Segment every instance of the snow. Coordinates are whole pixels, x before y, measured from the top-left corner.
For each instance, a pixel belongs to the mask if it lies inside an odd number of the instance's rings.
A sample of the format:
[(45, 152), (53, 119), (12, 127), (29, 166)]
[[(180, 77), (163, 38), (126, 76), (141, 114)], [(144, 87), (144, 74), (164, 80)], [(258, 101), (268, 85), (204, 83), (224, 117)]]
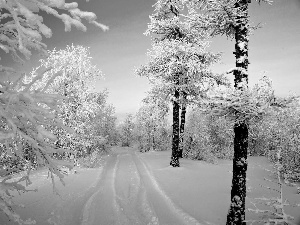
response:
[(48, 0), (48, 5), (52, 7), (63, 8), (65, 4), (65, 0), (50, 0), (49, 2)]
[[(49, 223), (62, 225), (75, 224), (87, 225), (102, 224), (154, 224), (202, 225), (213, 224), (217, 225), (225, 223), (230, 203), (230, 194), (232, 174), (232, 162), (228, 160), (221, 160), (216, 164), (211, 164), (201, 161), (193, 161), (185, 159), (180, 159), (181, 167), (173, 168), (168, 165), (171, 153), (170, 151), (158, 152), (138, 153), (135, 148), (117, 147), (103, 160), (102, 167), (94, 169), (77, 168), (77, 173), (71, 173), (65, 179), (66, 186), (64, 187), (57, 181), (57, 187), (61, 195), (60, 197), (53, 194), (51, 182), (47, 177), (46, 170), (35, 172), (32, 177), (33, 184), (28, 187), (32, 189), (38, 188), (39, 192), (31, 192), (14, 197), (17, 202), (27, 206), (16, 210), (25, 218), (31, 217), (36, 220), (38, 224), (44, 225)], [(249, 164), (247, 175), (247, 191), (246, 208), (256, 209), (253, 204), (258, 198), (264, 199), (277, 196), (274, 192), (270, 192), (265, 186), (276, 188), (275, 184), (263, 179), (275, 180), (276, 176), (270, 176), (270, 172), (264, 169), (272, 170), (272, 165), (263, 157), (248, 157)], [(297, 192), (297, 188), (284, 186), (284, 199), (287, 198), (292, 204), (300, 205), (300, 196)], [(295, 217), (295, 222), (300, 221), (299, 208), (286, 206), (286, 212)], [(246, 211), (246, 220), (258, 219), (255, 213)], [(3, 214), (0, 214), (0, 224), (12, 225)], [(268, 206), (263, 207), (256, 205), (264, 209)]]
[[(64, 187), (56, 178), (56, 186), (58, 189), (60, 196), (54, 194), (52, 188), (51, 179), (47, 179), (48, 174), (45, 169), (33, 172), (31, 179), (33, 184), (28, 186), (28, 189), (38, 189), (38, 192), (30, 192), (19, 195), (16, 192), (15, 202), (25, 204), (26, 208), (18, 208), (16, 211), (20, 213), (21, 217), (25, 219), (30, 218), (34, 219), (38, 225), (49, 225), (48, 221), (53, 221), (53, 224), (65, 225), (68, 224), (79, 224), (81, 212), (81, 207), (86, 202), (82, 202), (85, 197), (96, 191), (94, 190), (103, 168), (91, 169), (85, 169), (77, 168), (77, 173), (72, 172), (67, 176), (65, 176), (65, 181), (66, 185)], [(0, 225), (12, 225), (13, 223), (8, 221), (4, 214), (0, 213)], [(64, 222), (68, 221), (68, 223)]]
[(162, 188), (172, 199), (176, 205), (177, 205), (192, 216), (198, 220), (202, 220), (210, 222), (214, 224), (222, 224), (222, 221), (226, 221), (227, 211), (229, 207), (230, 199), (231, 174), (228, 172), (231, 168), (230, 164), (222, 166), (202, 162), (180, 159), (181, 167), (176, 169), (166, 166), (167, 165), (164, 161), (169, 158), (170, 152), (160, 152), (158, 153), (147, 153), (149, 156), (143, 155), (142, 157), (153, 171), (155, 177)]
[(249, 58), (246, 56), (239, 56), (241, 57), (237, 58), (237, 62), (240, 63), (244, 63), (246, 60), (247, 59)]
[[(228, 160), (222, 160), (216, 165), (200, 161), (192, 161), (185, 159), (180, 160), (181, 168), (170, 168), (167, 163), (172, 152), (149, 152), (141, 156), (153, 173), (156, 179), (166, 194), (171, 197), (172, 201), (180, 208), (199, 221), (203, 220), (216, 225), (225, 223), (230, 203), (230, 196), (232, 173), (232, 162)], [(261, 185), (275, 187), (274, 184), (264, 180), (264, 178), (270, 178), (270, 173), (264, 169), (272, 170), (273, 166), (269, 163), (267, 159), (263, 157), (248, 157), (247, 186), (246, 208), (253, 208), (250, 202), (256, 198), (264, 196), (269, 197), (273, 197), (277, 196), (275, 192), (270, 193), (267, 188), (260, 187)], [(297, 192), (297, 188), (284, 186), (284, 198), (286, 198), (293, 204), (299, 204), (300, 200), (300, 196)], [(300, 221), (299, 207), (286, 206), (287, 213), (295, 217), (295, 221)], [(246, 211), (246, 220), (257, 219), (258, 215)]]
[(37, 21), (38, 27), (39, 25), (39, 30), (46, 38), (50, 38), (52, 35), (52, 30), (44, 24), (40, 23), (42, 22)]
[(74, 2), (70, 3), (66, 3), (65, 2), (64, 9), (70, 10), (68, 9), (74, 9), (78, 7), (78, 3), (77, 2)]
[(247, 43), (245, 42), (239, 42), (238, 45), (241, 51), (247, 50), (246, 49), (245, 47), (247, 46)]
[(95, 14), (91, 12), (84, 12), (80, 10), (77, 8), (73, 9), (71, 9), (70, 12), (73, 17), (77, 19), (83, 18), (90, 22), (96, 20), (97, 18)]

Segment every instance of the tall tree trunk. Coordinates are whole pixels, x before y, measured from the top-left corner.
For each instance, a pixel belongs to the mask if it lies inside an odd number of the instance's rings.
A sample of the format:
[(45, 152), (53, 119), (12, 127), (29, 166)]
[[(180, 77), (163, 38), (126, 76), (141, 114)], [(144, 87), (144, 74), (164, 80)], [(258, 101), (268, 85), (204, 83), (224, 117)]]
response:
[(155, 125), (153, 125), (153, 129), (152, 140), (152, 149), (155, 150), (156, 149), (155, 136), (156, 128), (155, 130)]
[[(173, 108), (173, 126), (172, 145), (172, 154), (171, 158), (170, 165), (174, 167), (180, 167), (179, 158), (179, 132), (179, 112), (180, 108), (179, 103), (179, 91), (176, 87), (174, 95)], [(174, 76), (175, 84), (179, 85), (179, 74), (177, 74)]]
[[(186, 103), (183, 103), (182, 105), (180, 121), (180, 135), (179, 152), (179, 157), (182, 158), (183, 156), (183, 148), (184, 134), (185, 126), (186, 110)], [(183, 92), (183, 100), (186, 101), (187, 94), (185, 93), (187, 92)]]
[[(234, 124), (234, 148), (233, 171), (232, 185), (231, 196), (231, 202), (227, 217), (227, 225), (245, 225), (245, 208), (246, 186), (247, 157), (248, 143), (248, 121), (242, 121), (242, 122)], [(241, 90), (246, 87), (247, 89), (248, 81), (248, 10), (248, 3), (250, 3), (250, 0), (239, 0), (235, 5), (236, 8), (241, 8), (246, 13), (242, 16), (236, 17), (237, 24), (235, 28), (235, 47), (236, 65), (237, 69), (234, 70), (235, 82), (235, 88)]]
[(150, 151), (151, 149), (151, 129), (149, 129), (148, 135), (148, 139), (146, 144), (147, 146), (147, 151)]

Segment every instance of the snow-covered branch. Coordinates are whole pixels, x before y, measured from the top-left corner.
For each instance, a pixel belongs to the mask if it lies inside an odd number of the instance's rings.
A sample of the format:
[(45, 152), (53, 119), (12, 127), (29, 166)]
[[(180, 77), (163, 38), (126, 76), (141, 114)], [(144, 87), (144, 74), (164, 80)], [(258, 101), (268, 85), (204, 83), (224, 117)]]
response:
[(83, 19), (105, 31), (108, 27), (96, 21), (97, 17), (94, 13), (82, 11), (78, 8), (77, 2), (67, 3), (63, 0), (8, 0), (6, 1), (1, 1), (0, 5), (1, 15), (0, 19), (1, 23), (0, 28), (0, 48), (7, 53), (11, 53), (17, 60), (22, 61), (22, 55), (29, 59), (32, 50), (37, 50), (46, 53), (46, 46), (42, 41), (42, 35), (49, 39), (52, 35), (52, 32), (50, 28), (43, 23), (43, 17), (39, 15), (39, 11), (43, 11), (61, 20), (65, 26), (65, 31), (70, 31), (72, 26), (84, 31), (86, 31), (86, 27), (82, 21)]
[(265, 76), (259, 80), (259, 81), (253, 88), (249, 88), (245, 87), (243, 89), (239, 90), (230, 87), (224, 88), (219, 89), (217, 88), (209, 92), (208, 98), (197, 102), (205, 112), (219, 116), (227, 117), (235, 121), (239, 122), (253, 120), (260, 120), (266, 115), (270, 113), (277, 107), (284, 108), (282, 107), (287, 107), (294, 102), (298, 98), (294, 97), (284, 98), (282, 99), (274, 96), (274, 92), (271, 80)]

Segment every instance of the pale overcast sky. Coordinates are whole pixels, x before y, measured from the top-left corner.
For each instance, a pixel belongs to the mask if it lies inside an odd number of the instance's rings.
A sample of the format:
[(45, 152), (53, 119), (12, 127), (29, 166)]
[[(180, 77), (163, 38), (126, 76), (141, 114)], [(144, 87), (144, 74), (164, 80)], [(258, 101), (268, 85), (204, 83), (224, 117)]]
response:
[[(64, 48), (68, 44), (78, 44), (90, 47), (93, 63), (105, 73), (105, 78), (97, 83), (97, 89), (101, 90), (105, 88), (109, 89), (109, 100), (116, 108), (117, 116), (136, 112), (139, 107), (140, 103), (149, 87), (147, 80), (133, 75), (134, 68), (145, 63), (147, 50), (151, 47), (150, 38), (143, 35), (149, 21), (149, 16), (153, 10), (152, 6), (156, 0), (91, 0), (87, 3), (82, 0), (78, 4), (82, 10), (95, 12), (98, 17), (98, 21), (109, 26), (110, 31), (104, 32), (92, 26), (88, 26), (88, 31), (84, 33), (73, 28), (71, 32), (65, 33), (63, 24), (58, 20), (49, 16), (45, 17), (44, 21), (53, 31), (53, 38), (44, 40), (50, 50), (56, 47), (58, 49)], [(274, 0), (273, 5), (260, 4), (253, 0), (250, 6), (250, 13), (251, 21), (255, 23), (262, 23), (264, 27), (258, 30), (250, 37), (249, 52), (250, 63), (249, 70), (249, 77), (250, 85), (256, 82), (262, 75), (264, 71), (272, 79), (277, 95), (286, 95), (290, 93), (300, 94), (300, 0)], [(211, 43), (212, 51), (224, 53), (221, 63), (214, 66), (213, 71), (223, 72), (233, 67), (235, 62), (233, 53), (234, 49), (234, 42), (223, 38), (218, 38)], [(31, 68), (35, 64), (29, 63), (26, 67)]]

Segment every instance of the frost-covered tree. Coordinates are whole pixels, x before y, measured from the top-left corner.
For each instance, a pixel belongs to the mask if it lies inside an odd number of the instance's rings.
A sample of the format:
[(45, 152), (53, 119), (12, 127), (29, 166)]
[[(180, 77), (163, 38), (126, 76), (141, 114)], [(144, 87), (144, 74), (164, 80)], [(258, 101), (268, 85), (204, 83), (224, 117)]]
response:
[[(12, 68), (0, 64), (0, 97), (1, 101), (0, 114), (1, 127), (0, 134), (1, 148), (4, 149), (4, 154), (14, 157), (24, 158), (23, 151), (23, 143), (29, 145), (34, 154), (26, 155), (30, 157), (35, 157), (39, 164), (44, 165), (49, 168), (49, 174), (53, 181), (56, 174), (63, 181), (63, 175), (60, 170), (60, 165), (71, 166), (66, 162), (62, 162), (56, 161), (49, 156), (55, 153), (67, 150), (57, 148), (54, 144), (57, 138), (48, 128), (53, 127), (60, 129), (69, 129), (55, 116), (60, 113), (58, 106), (62, 101), (63, 97), (56, 94), (51, 94), (47, 93), (48, 88), (52, 81), (61, 73), (56, 73), (43, 88), (37, 89), (34, 88), (35, 83), (44, 77), (51, 68), (39, 71), (35, 78), (29, 82), (25, 82), (23, 73), (20, 74)], [(84, 20), (105, 30), (108, 28), (97, 22), (95, 13), (81, 11), (76, 2), (67, 3), (63, 0), (6, 0), (0, 2), (0, 50), (8, 54), (12, 54), (14, 60), (21, 62), (25, 59), (29, 59), (32, 49), (46, 54), (46, 46), (42, 41), (43, 36), (49, 38), (52, 34), (52, 30), (43, 23), (43, 17), (39, 15), (39, 11), (43, 11), (60, 19), (65, 25), (65, 30), (69, 31), (73, 26), (85, 31), (86, 27), (81, 20)], [(4, 212), (10, 219), (20, 224), (28, 224), (34, 222), (31, 220), (23, 221), (13, 210), (12, 191), (26, 191), (26, 189), (20, 182), (26, 180), (26, 184), (30, 183), (29, 175), (31, 166), (28, 167), (27, 174), (18, 181), (10, 181), (10, 175), (13, 171), (1, 166), (0, 171), (1, 177), (4, 177), (0, 184), (0, 211)]]
[[(231, 202), (227, 218), (227, 225), (244, 223), (245, 217), (246, 181), (247, 161), (248, 139), (248, 121), (246, 120), (234, 123), (234, 147), (233, 170), (231, 197)], [(242, 0), (240, 1), (236, 1), (233, 8), (238, 12), (236, 16), (235, 14), (233, 27), (235, 38), (235, 47), (236, 67), (233, 72), (234, 78), (234, 84), (235, 88), (241, 91), (248, 86), (248, 50), (249, 32), (248, 28), (249, 24), (248, 19), (248, 0)]]
[[(148, 51), (149, 60), (148, 64), (140, 68), (137, 72), (139, 75), (148, 77), (153, 86), (158, 86), (167, 95), (167, 100), (172, 102), (173, 106), (173, 124), (172, 153), (170, 165), (174, 167), (180, 166), (179, 162), (180, 152), (179, 146), (180, 140), (180, 132), (183, 133), (184, 129), (185, 113), (187, 104), (200, 97), (203, 97), (210, 85), (214, 83), (223, 82), (222, 76), (214, 75), (209, 69), (210, 65), (217, 61), (219, 56), (205, 51), (208, 44), (206, 40), (209, 33), (193, 25), (191, 20), (197, 13), (187, 1), (160, 0), (156, 2), (154, 13), (150, 17), (151, 21), (145, 34), (153, 37), (152, 49)], [(180, 106), (182, 110), (181, 128), (180, 125)]]
[(183, 153), (185, 157), (192, 159), (201, 160), (214, 163), (219, 159), (232, 159), (233, 153), (233, 141), (232, 122), (226, 118), (217, 116), (213, 114), (208, 114), (203, 112), (201, 108), (195, 108), (188, 113), (187, 120), (184, 143), (183, 149), (184, 151)]
[[(184, 153), (192, 157), (206, 160), (206, 158), (210, 159), (209, 156), (219, 158), (231, 158), (233, 155), (233, 133), (232, 129), (233, 125), (236, 121), (242, 121), (247, 120), (251, 126), (249, 126), (250, 132), (249, 140), (252, 144), (248, 147), (251, 147), (249, 154), (257, 154), (254, 143), (257, 137), (263, 138), (263, 134), (255, 127), (259, 126), (265, 118), (269, 118), (273, 113), (270, 104), (273, 98), (274, 91), (270, 79), (264, 76), (259, 80), (257, 84), (243, 91), (243, 95), (233, 87), (228, 87), (221, 89), (214, 90), (210, 92), (210, 99), (207, 100), (209, 106), (206, 110), (204, 105), (200, 104), (199, 107), (195, 107), (189, 116), (187, 128), (187, 137), (189, 140), (185, 147), (188, 152)], [(208, 152), (207, 157), (203, 157), (203, 152)], [(208, 147), (204, 151), (204, 147), (204, 146)]]
[(92, 136), (97, 137), (101, 137), (105, 138), (106, 142), (106, 144), (111, 145), (116, 145), (118, 140), (117, 139), (117, 133), (116, 122), (117, 118), (115, 116), (115, 108), (107, 103), (108, 92), (105, 90), (102, 92), (93, 93), (94, 97), (95, 95), (97, 105), (97, 109), (94, 110), (94, 114), (90, 119), (86, 127), (85, 126), (86, 131), (84, 132), (92, 134)]
[[(265, 153), (268, 157), (274, 164), (278, 164), (277, 161), (280, 162), (280, 170), (281, 176), (285, 178), (286, 181), (300, 181), (300, 106), (299, 101), (295, 101), (288, 107), (280, 108), (276, 108), (276, 110), (272, 110), (267, 117), (263, 118), (261, 122), (256, 125), (256, 132), (255, 137), (257, 141), (257, 148), (263, 148)], [(278, 155), (280, 156), (278, 160)]]
[(134, 115), (132, 114), (128, 114), (125, 119), (119, 126), (119, 132), (120, 136), (121, 146), (130, 147), (134, 140)]
[[(244, 93), (248, 88), (248, 51), (249, 33), (252, 28), (249, 23), (248, 6), (251, 0), (222, 0), (202, 1), (197, 0), (193, 1), (194, 7), (201, 11), (201, 10), (205, 11), (199, 16), (196, 15), (193, 19), (195, 24), (203, 29), (208, 30), (211, 34), (211, 36), (224, 35), (235, 39), (235, 49), (234, 53), (236, 60), (236, 66), (229, 72), (233, 72), (234, 78), (234, 86), (237, 90), (235, 96), (246, 101)], [(245, 208), (246, 186), (247, 157), (248, 143), (248, 130), (249, 122), (247, 118), (240, 118), (235, 120), (234, 129), (234, 148), (233, 171), (231, 198), (231, 203), (227, 218), (227, 224), (243, 224), (245, 219)], [(236, 114), (235, 108), (233, 108), (233, 114)], [(267, 0), (264, 2), (271, 2)]]
[[(58, 116), (63, 122), (65, 126), (72, 128), (75, 132), (70, 134), (62, 129), (54, 129), (53, 132), (58, 138), (56, 142), (56, 146), (71, 149), (76, 154), (77, 150), (83, 151), (95, 141), (90, 139), (90, 132), (86, 132), (87, 123), (96, 115), (96, 111), (98, 106), (97, 101), (97, 96), (93, 95), (95, 91), (94, 86), (95, 82), (102, 76), (101, 71), (95, 67), (91, 62), (90, 52), (88, 48), (81, 46), (75, 46), (67, 46), (66, 49), (48, 51), (48, 56), (45, 60), (41, 60), (41, 66), (37, 68), (29, 75), (24, 78), (29, 83), (36, 75), (36, 71), (42, 68), (51, 68), (40, 81), (35, 83), (34, 89), (44, 88), (45, 84), (50, 80), (53, 80), (48, 88), (47, 93), (58, 94), (64, 98), (60, 107), (61, 112)], [(60, 77), (52, 78), (56, 73), (61, 73)]]
[(157, 97), (153, 92), (149, 92), (147, 97), (143, 100), (143, 104), (136, 115), (135, 128), (136, 132), (135, 133), (136, 139), (139, 145), (139, 149), (143, 152), (153, 150), (166, 150), (169, 146), (169, 132), (167, 119), (168, 105), (166, 105), (166, 101), (162, 99)]

